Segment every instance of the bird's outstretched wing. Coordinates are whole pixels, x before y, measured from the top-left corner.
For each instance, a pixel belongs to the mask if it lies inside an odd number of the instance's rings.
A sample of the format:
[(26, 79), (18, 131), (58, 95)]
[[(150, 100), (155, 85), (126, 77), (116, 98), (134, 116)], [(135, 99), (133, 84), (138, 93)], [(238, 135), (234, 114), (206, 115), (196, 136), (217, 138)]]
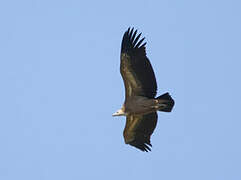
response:
[(124, 81), (126, 98), (127, 98), (131, 96), (143, 96), (151, 98), (155, 97), (157, 89), (157, 85), (156, 80), (153, 69), (146, 55), (145, 47), (146, 43), (143, 43), (144, 39), (144, 38), (140, 39), (141, 35), (141, 32), (138, 36), (137, 34), (137, 30), (131, 29), (129, 28), (124, 34), (121, 47), (121, 61), (120, 70), (122, 77)]
[(145, 152), (151, 151), (151, 147), (152, 147), (150, 139), (151, 135), (153, 132), (156, 126), (157, 122), (157, 113), (155, 112), (153, 113), (152, 113), (144, 115), (131, 115), (127, 116), (125, 128), (123, 133), (126, 145), (127, 144), (129, 144), (141, 150), (142, 151), (147, 151)]

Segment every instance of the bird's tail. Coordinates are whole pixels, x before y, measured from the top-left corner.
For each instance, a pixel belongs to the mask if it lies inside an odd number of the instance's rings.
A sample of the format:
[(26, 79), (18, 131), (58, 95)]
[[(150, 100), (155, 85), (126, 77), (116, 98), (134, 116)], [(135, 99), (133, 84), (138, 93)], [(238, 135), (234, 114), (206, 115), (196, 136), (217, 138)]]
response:
[(158, 100), (158, 106), (159, 106), (158, 110), (161, 111), (167, 112), (171, 112), (173, 107), (175, 103), (171, 96), (170, 97), (169, 93), (166, 93), (162, 95), (157, 97), (157, 98), (154, 99)]

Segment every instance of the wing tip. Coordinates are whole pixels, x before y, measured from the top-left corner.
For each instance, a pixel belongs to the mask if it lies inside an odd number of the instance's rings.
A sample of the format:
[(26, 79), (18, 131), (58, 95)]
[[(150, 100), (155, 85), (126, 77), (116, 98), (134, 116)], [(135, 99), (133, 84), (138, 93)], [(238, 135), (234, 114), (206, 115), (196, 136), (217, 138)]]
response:
[(152, 145), (148, 143), (145, 143), (141, 144), (137, 146), (135, 146), (135, 147), (144, 152), (150, 152), (151, 150)]
[(145, 38), (144, 36), (140, 41), (139, 38), (141, 37), (142, 33), (140, 33), (137, 35), (138, 30), (133, 27), (129, 27), (125, 32), (123, 36), (121, 50), (121, 52), (128, 52), (132, 50), (133, 49), (137, 49), (145, 47), (146, 43), (145, 41), (144, 43), (142, 42), (146, 39)]
[(128, 144), (135, 147), (136, 148), (144, 152), (148, 152), (151, 151), (152, 145), (151, 143), (145, 142), (131, 141), (133, 142), (126, 143)]

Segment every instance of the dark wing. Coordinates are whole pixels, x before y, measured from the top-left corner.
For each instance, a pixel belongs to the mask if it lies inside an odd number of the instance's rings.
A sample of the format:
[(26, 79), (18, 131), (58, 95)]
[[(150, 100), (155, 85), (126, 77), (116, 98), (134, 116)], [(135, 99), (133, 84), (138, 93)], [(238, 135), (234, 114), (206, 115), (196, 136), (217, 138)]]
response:
[(151, 98), (155, 97), (157, 89), (156, 79), (154, 73), (153, 69), (146, 55), (145, 47), (146, 43), (141, 44), (143, 42), (145, 38), (139, 39), (141, 35), (141, 32), (138, 36), (137, 34), (137, 30), (133, 32), (133, 27), (130, 31), (130, 27), (125, 33), (123, 37), (121, 51), (121, 61), (120, 70), (122, 77), (124, 81), (125, 88), (126, 98), (135, 95), (143, 96)]
[(152, 147), (150, 140), (151, 135), (153, 132), (156, 126), (157, 122), (157, 113), (155, 112), (153, 113), (152, 113), (144, 115), (131, 115), (127, 116), (125, 128), (123, 133), (126, 145), (127, 144), (129, 144), (143, 151), (147, 151), (145, 152), (151, 151), (151, 148), (149, 147)]

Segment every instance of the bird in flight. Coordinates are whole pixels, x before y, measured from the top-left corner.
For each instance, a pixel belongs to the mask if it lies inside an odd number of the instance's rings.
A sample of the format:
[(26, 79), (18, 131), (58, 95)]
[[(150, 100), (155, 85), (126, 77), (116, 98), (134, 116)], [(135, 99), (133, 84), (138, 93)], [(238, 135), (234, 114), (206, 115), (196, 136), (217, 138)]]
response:
[(145, 38), (140, 39), (141, 33), (137, 35), (137, 30), (132, 29), (128, 28), (123, 37), (121, 46), (120, 65), (120, 72), (124, 82), (125, 90), (125, 100), (123, 105), (121, 109), (114, 113), (113, 116), (126, 116), (126, 124), (123, 132), (125, 143), (147, 152), (151, 150), (152, 145), (151, 144), (150, 138), (156, 126), (157, 122), (157, 111), (171, 112), (174, 105), (174, 101), (168, 93), (156, 97), (157, 85), (155, 75), (152, 67), (149, 60), (146, 55), (146, 49), (145, 51), (146, 42), (143, 42)]

